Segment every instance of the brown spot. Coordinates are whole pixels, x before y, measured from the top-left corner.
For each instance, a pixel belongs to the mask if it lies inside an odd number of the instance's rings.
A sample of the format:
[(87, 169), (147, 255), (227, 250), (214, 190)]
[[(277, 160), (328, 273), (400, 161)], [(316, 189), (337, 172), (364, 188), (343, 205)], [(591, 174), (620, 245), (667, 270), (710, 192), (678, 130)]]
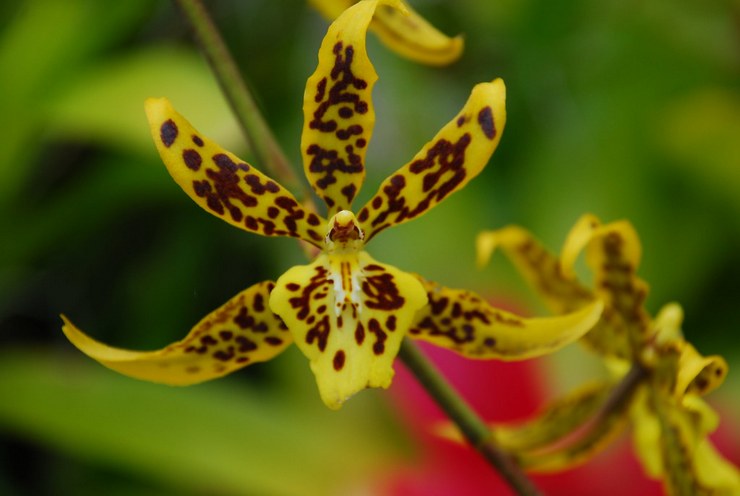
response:
[(355, 332), (355, 339), (358, 345), (362, 345), (364, 341), (365, 337), (365, 332), (363, 324), (361, 322), (357, 322), (357, 324)]
[(317, 226), (320, 224), (320, 220), (318, 216), (314, 213), (309, 213), (307, 217), (307, 221), (309, 225), (313, 226)]
[(375, 343), (373, 345), (373, 350), (374, 354), (379, 355), (383, 354), (385, 350), (385, 342), (387, 339), (387, 335), (380, 325), (380, 324), (375, 318), (371, 318), (368, 323), (368, 328), (369, 332), (375, 335), (376, 339)]
[(386, 326), (389, 331), (394, 331), (396, 328), (396, 316), (394, 315), (389, 315), (386, 321)]
[(333, 358), (333, 366), (336, 371), (340, 371), (344, 366), (346, 357), (345, 356), (345, 352), (342, 350), (338, 350), (335, 354)]
[(233, 336), (233, 332), (226, 330), (219, 332), (219, 336), (220, 336), (222, 340), (226, 341), (231, 340)]
[(253, 309), (257, 311), (258, 312), (263, 312), (265, 309), (264, 303), (264, 299), (263, 295), (259, 293), (255, 295), (253, 302)]
[(216, 359), (222, 361), (228, 361), (235, 357), (234, 348), (230, 346), (227, 350), (220, 350), (215, 352), (212, 356)]
[(177, 126), (173, 120), (169, 119), (162, 124), (160, 128), (160, 137), (163, 144), (168, 148), (173, 144), (176, 139), (178, 135), (178, 130)]
[(400, 294), (392, 275), (389, 273), (385, 272), (377, 275), (367, 276), (360, 286), (363, 292), (367, 297), (366, 304), (367, 308), (388, 311), (395, 310), (400, 308), (404, 305), (405, 300)]
[(267, 210), (267, 214), (269, 218), (274, 219), (279, 215), (279, 211), (276, 207), (272, 206), (270, 206)]
[(200, 154), (196, 151), (192, 149), (187, 149), (182, 152), (182, 156), (185, 163), (188, 168), (194, 171), (198, 171), (202, 163), (202, 158)]
[(486, 106), (479, 112), (478, 117), (478, 122), (482, 130), (486, 137), (490, 140), (494, 139), (496, 135), (496, 130), (491, 107)]
[(281, 338), (277, 337), (270, 336), (265, 338), (264, 341), (268, 344), (272, 346), (278, 346), (282, 344), (283, 344), (283, 340)]
[(187, 367), (186, 366), (185, 371), (187, 373), (192, 374), (200, 372), (201, 368), (197, 366), (192, 365)]
[(253, 317), (249, 315), (246, 307), (242, 307), (236, 317), (234, 317), (233, 322), (238, 325), (240, 329), (245, 329), (250, 328), (254, 326), (255, 321)]
[(239, 346), (238, 351), (242, 353), (250, 351), (257, 349), (257, 344), (252, 341), (244, 336), (237, 336), (234, 340)]
[(465, 124), (466, 120), (465, 116), (461, 116), (457, 119), (456, 123), (458, 127), (462, 127)]
[(196, 135), (192, 135), (192, 139), (193, 143), (200, 147), (202, 147), (204, 146), (204, 142), (203, 141), (200, 137)]
[(249, 229), (255, 231), (259, 230), (259, 226), (257, 220), (257, 219), (251, 216), (246, 216), (245, 219), (245, 226)]
[(296, 283), (289, 283), (286, 285), (286, 289), (287, 289), (290, 291), (296, 291), (300, 289), (300, 285)]
[(357, 190), (357, 188), (355, 184), (351, 183), (341, 189), (341, 193), (347, 198), (347, 204), (351, 204), (356, 194)]

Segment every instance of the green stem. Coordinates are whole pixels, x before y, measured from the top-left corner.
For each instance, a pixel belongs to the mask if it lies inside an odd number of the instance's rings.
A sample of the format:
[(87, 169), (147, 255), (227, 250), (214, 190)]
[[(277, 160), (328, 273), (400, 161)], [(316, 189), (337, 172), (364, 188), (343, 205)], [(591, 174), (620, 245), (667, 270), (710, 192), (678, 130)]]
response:
[(250, 148), (262, 166), (268, 169), (271, 175), (289, 189), (302, 187), (281, 148), (259, 110), (216, 26), (200, 0), (175, 0), (194, 32), (197, 40), (235, 114)]
[(399, 356), (434, 400), (456, 424), (470, 444), (483, 456), (486, 461), (496, 469), (510, 486), (518, 495), (527, 496), (533, 496), (541, 494), (538, 490), (509, 455), (496, 444), (488, 427), (467, 404), (421, 352), (410, 340), (405, 339), (400, 349)]

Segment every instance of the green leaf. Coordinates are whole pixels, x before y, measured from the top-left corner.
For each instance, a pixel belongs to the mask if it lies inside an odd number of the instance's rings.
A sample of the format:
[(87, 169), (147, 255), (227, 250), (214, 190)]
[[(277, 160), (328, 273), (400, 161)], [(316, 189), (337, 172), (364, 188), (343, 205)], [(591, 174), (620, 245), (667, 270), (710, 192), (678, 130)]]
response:
[(144, 111), (144, 100), (149, 97), (166, 96), (189, 119), (201, 130), (224, 147), (234, 149), (244, 148), (238, 125), (205, 62), (196, 52), (161, 46), (134, 53), (108, 63), (98, 65), (80, 75), (64, 90), (58, 93), (48, 109), (50, 130), (56, 136), (63, 139), (95, 140), (104, 144), (153, 156), (156, 155)]
[(3, 351), (0, 358), (0, 429), (15, 431), (61, 451), (96, 463), (117, 466), (171, 486), (176, 493), (188, 489), (210, 494), (324, 495), (335, 492), (352, 480), (365, 479), (383, 463), (393, 462), (392, 444), (377, 421), (377, 411), (368, 400), (355, 402), (355, 407), (344, 410), (341, 416), (320, 406), (317, 398), (310, 405), (268, 396), (236, 381), (225, 380), (182, 389), (144, 383), (120, 376), (83, 358), (78, 360), (50, 352), (15, 349)]

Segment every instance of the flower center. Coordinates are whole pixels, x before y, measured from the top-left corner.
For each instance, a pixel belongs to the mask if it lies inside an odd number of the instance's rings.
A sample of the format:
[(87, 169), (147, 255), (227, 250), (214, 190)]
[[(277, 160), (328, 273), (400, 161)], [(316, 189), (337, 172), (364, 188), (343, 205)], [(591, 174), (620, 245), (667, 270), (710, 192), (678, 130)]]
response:
[(364, 232), (360, 227), (354, 214), (347, 210), (342, 210), (332, 217), (329, 222), (325, 242), (326, 249), (328, 253), (341, 252), (357, 252), (361, 250), (364, 243)]

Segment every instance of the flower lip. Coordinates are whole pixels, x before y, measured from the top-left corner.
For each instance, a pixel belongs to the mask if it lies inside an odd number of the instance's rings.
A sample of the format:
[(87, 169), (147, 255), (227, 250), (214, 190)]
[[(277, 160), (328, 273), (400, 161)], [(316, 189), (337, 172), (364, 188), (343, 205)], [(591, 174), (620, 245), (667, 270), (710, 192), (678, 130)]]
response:
[(360, 227), (358, 222), (354, 214), (347, 210), (342, 210), (333, 216), (328, 225), (328, 229), (326, 237), (326, 242), (328, 246), (337, 243), (343, 245), (353, 242), (363, 243), (364, 237), (364, 232)]

